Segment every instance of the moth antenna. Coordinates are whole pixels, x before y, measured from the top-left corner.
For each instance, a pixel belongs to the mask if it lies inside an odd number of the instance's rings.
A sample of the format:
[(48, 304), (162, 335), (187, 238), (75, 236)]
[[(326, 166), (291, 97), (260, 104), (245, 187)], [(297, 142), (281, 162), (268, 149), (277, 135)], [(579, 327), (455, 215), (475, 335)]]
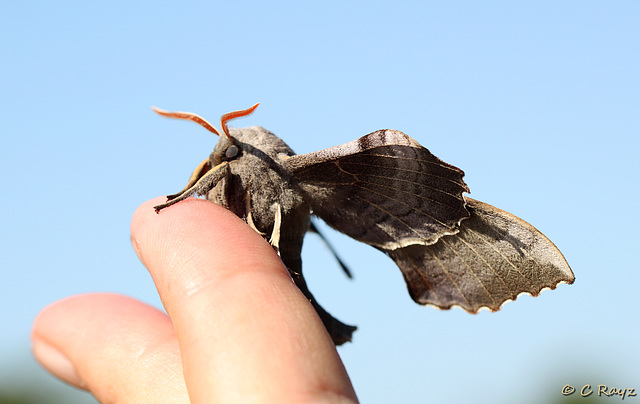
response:
[[(172, 112), (160, 109), (152, 106), (152, 110), (160, 115), (170, 118), (189, 120), (197, 123), (216, 135), (220, 136), (219, 132), (216, 128), (203, 118), (198, 115), (193, 113), (181, 112)], [(225, 132), (226, 135), (226, 129)]]
[(250, 114), (258, 107), (259, 103), (257, 103), (250, 108), (243, 110), (235, 111), (225, 114), (221, 118), (221, 128), (224, 133), (228, 138), (229, 140), (233, 141), (228, 131), (227, 125), (227, 121), (236, 118), (246, 116)]

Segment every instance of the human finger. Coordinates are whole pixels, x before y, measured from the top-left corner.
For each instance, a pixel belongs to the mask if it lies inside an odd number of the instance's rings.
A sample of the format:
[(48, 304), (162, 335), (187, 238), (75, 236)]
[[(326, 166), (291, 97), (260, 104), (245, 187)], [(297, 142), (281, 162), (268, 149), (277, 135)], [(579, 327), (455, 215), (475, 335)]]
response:
[(89, 391), (101, 402), (135, 403), (146, 402), (189, 402), (184, 382), (179, 349), (172, 323), (166, 314), (155, 308), (128, 297), (114, 294), (100, 293), (73, 296), (54, 303), (43, 309), (34, 322), (32, 337), (34, 354), (40, 363), (53, 374), (70, 384)]
[(174, 324), (182, 355), (186, 384), (193, 402), (213, 401), (232, 402), (240, 397), (252, 397), (266, 400), (314, 400), (325, 398), (355, 400), (355, 394), (335, 348), (322, 323), (307, 300), (295, 285), (276, 253), (264, 239), (231, 212), (207, 201), (191, 198), (156, 213), (152, 210), (158, 199), (144, 204), (134, 214), (131, 229), (134, 248), (151, 273), (164, 305)]

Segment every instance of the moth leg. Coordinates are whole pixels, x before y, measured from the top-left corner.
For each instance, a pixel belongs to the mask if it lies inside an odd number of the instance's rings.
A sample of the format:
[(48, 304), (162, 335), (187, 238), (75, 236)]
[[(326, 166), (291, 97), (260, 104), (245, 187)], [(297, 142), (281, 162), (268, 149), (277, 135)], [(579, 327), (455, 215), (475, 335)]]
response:
[(197, 182), (210, 168), (210, 160), (211, 159), (207, 158), (199, 164), (192, 174), (187, 184), (180, 192), (167, 196), (168, 200), (172, 200), (179, 196), (190, 188), (197, 183)]
[(341, 345), (352, 340), (352, 336), (357, 327), (345, 324), (334, 317), (321, 307), (309, 290), (305, 280), (301, 273), (289, 269), (293, 279), (296, 285), (309, 300), (319, 316), (330, 335), (335, 345)]
[(275, 217), (274, 221), (273, 230), (269, 242), (274, 248), (280, 256), (279, 240), (280, 242), (280, 232), (282, 220), (281, 204), (277, 203), (275, 205), (277, 209), (275, 213)]
[(244, 196), (245, 204), (245, 211), (247, 212), (245, 220), (247, 224), (259, 234), (262, 236), (265, 236), (265, 233), (259, 230), (258, 229), (255, 224), (253, 220), (253, 216), (252, 216), (250, 192), (249, 185), (247, 185), (247, 189)]
[(334, 257), (345, 274), (351, 280), (353, 277), (351, 272), (338, 255), (336, 251), (333, 247), (324, 236), (317, 228), (312, 221), (310, 224), (309, 231), (317, 234), (324, 243)]
[(184, 190), (163, 204), (154, 207), (156, 213), (165, 208), (183, 200), (196, 193), (200, 195), (203, 195), (210, 190), (221, 180), (229, 174), (229, 167), (227, 162), (224, 162), (210, 169), (203, 175), (190, 187)]

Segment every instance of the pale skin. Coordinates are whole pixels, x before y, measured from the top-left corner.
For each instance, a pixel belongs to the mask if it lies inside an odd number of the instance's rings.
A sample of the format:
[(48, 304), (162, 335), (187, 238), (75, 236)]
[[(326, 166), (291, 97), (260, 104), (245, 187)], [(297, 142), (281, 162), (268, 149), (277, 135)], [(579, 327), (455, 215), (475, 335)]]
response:
[(355, 403), (357, 398), (337, 351), (315, 311), (295, 285), (272, 247), (243, 221), (221, 207), (207, 201), (191, 198), (155, 214), (153, 206), (164, 202), (166, 198), (156, 198), (140, 206), (134, 214), (131, 226), (131, 239), (136, 252), (151, 274), (166, 312), (126, 296), (104, 293), (73, 296), (52, 304), (44, 309), (35, 320), (32, 336), (34, 355), (44, 367), (65, 382), (89, 391), (102, 403), (153, 403), (157, 402), (186, 403)]

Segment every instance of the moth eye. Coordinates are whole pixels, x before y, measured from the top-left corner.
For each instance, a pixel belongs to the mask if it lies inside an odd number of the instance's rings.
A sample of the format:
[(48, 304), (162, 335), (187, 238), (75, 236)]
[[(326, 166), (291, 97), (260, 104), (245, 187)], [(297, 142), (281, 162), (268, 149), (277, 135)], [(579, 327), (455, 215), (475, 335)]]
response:
[(229, 159), (235, 158), (237, 156), (239, 152), (239, 148), (235, 145), (231, 145), (226, 149), (225, 153), (225, 157)]

